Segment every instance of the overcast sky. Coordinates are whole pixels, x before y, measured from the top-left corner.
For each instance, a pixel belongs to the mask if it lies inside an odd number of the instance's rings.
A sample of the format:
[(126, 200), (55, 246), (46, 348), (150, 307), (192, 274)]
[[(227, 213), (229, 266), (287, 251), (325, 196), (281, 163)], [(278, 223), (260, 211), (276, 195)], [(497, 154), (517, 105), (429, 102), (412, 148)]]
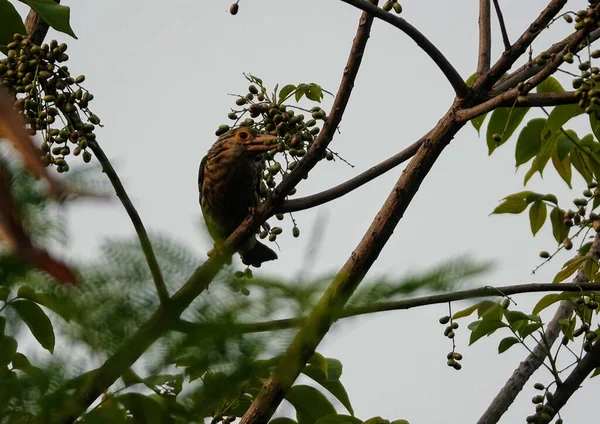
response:
[[(198, 231), (200, 216), (196, 183), (198, 164), (215, 139), (214, 132), (234, 103), (228, 93), (243, 93), (248, 85), (241, 73), (250, 72), (263, 78), (268, 85), (315, 81), (335, 93), (361, 12), (339, 1), (311, 0), (296, 1), (242, 0), (237, 17), (228, 14), (228, 0), (198, 1), (188, 0), (154, 1), (79, 0), (70, 4), (72, 24), (79, 41), (51, 32), (48, 37), (69, 42), (70, 70), (87, 75), (86, 86), (96, 95), (92, 106), (105, 125), (97, 134), (148, 228), (169, 233), (203, 255), (210, 247), (209, 240)], [(459, 373), (444, 364), (451, 345), (437, 319), (448, 311), (446, 305), (347, 320), (335, 327), (318, 350), (344, 363), (343, 378), (358, 417), (366, 419), (376, 415), (418, 423), (474, 423), (527, 352), (519, 345), (498, 357), (497, 342), (510, 334), (498, 333), (469, 348), (465, 320), (457, 335), (458, 351), (464, 354), (463, 368)], [(549, 281), (569, 256), (563, 255), (532, 276), (540, 251), (556, 247), (548, 224), (533, 239), (526, 214), (522, 216), (488, 216), (503, 196), (521, 190), (525, 169), (514, 170), (514, 139), (489, 158), (485, 142), (469, 124), (456, 136), (432, 170), (366, 280), (382, 275), (401, 277), (465, 254), (480, 260), (494, 260), (496, 268), (474, 285), (499, 285)], [(408, 146), (435, 125), (451, 103), (454, 92), (434, 64), (408, 37), (384, 22), (376, 21), (346, 115), (331, 147), (356, 167), (351, 168), (341, 162), (322, 162), (298, 188), (298, 195), (310, 194), (342, 182)], [(338, 270), (354, 249), (401, 173), (402, 166), (347, 196), (315, 209), (294, 214), (304, 236), (294, 240), (287, 232), (280, 240), (279, 260), (262, 266), (263, 275), (289, 276), (299, 271), (315, 222), (325, 220), (318, 254), (311, 272), (315, 275)], [(474, 72), (477, 62), (477, 1), (403, 1), (403, 16), (433, 41), (465, 79)], [(119, 202), (106, 205), (81, 204), (69, 211), (72, 241), (68, 252), (79, 257), (91, 257), (103, 236), (133, 235), (133, 228)], [(513, 42), (548, 1), (501, 0), (510, 38)], [(565, 209), (585, 186), (576, 176), (574, 193), (548, 169), (543, 181), (537, 174), (527, 188), (537, 191), (557, 193)], [(587, 381), (562, 412), (567, 422), (581, 422), (591, 401), (597, 398), (598, 381)], [(521, 422), (534, 411), (532, 386), (535, 381), (550, 382), (549, 374), (539, 371), (501, 423)], [(535, 43), (536, 54), (573, 28), (560, 20)], [(502, 44), (495, 23), (493, 61), (501, 54)], [(530, 308), (536, 296), (518, 297), (519, 308)], [(584, 7), (586, 0), (570, 1), (573, 11)], [(332, 99), (326, 97), (323, 108), (328, 109)], [(541, 115), (533, 110), (527, 118)]]

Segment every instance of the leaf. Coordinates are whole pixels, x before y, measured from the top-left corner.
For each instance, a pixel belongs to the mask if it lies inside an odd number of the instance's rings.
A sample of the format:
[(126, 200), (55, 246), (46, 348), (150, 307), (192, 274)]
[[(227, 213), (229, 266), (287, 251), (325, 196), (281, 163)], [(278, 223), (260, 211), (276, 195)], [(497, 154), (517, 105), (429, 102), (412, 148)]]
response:
[(13, 36), (15, 33), (24, 34), (27, 32), (20, 15), (10, 1), (6, 0), (0, 0), (0, 50), (7, 54), (6, 46), (13, 41)]
[(563, 92), (565, 91), (561, 84), (559, 83), (557, 79), (552, 76), (549, 76), (536, 87), (537, 93), (550, 93)]
[(477, 310), (479, 305), (475, 304), (467, 308), (457, 312), (452, 316), (453, 319), (457, 319), (469, 316), (476, 310)]
[(136, 423), (155, 424), (161, 424), (165, 422), (163, 418), (165, 414), (158, 402), (148, 396), (133, 392), (121, 395), (116, 398), (133, 416)]
[(554, 283), (558, 283), (564, 280), (576, 272), (583, 263), (588, 260), (589, 256), (585, 256), (576, 258), (569, 263), (565, 263), (565, 264), (562, 270), (558, 272), (552, 282)]
[(541, 228), (546, 220), (547, 214), (546, 204), (543, 202), (538, 200), (531, 205), (529, 213), (530, 223), (531, 230), (534, 236)]
[(581, 294), (574, 292), (565, 292), (558, 294), (549, 294), (541, 298), (534, 307), (532, 313), (537, 314), (549, 306), (555, 303), (566, 299), (570, 299), (574, 297), (577, 297)]
[(0, 339), (0, 369), (6, 367), (12, 360), (14, 356), (17, 351), (18, 345), (17, 341), (12, 337), (4, 335)]
[(544, 132), (555, 132), (559, 131), (562, 126), (574, 117), (579, 115), (583, 113), (583, 109), (580, 108), (578, 104), (571, 104), (569, 105), (561, 105), (554, 107), (547, 119), (546, 127)]
[(589, 116), (590, 125), (593, 133), (596, 138), (600, 140), (600, 120), (597, 118), (595, 113), (591, 113)]
[(553, 234), (557, 243), (562, 243), (567, 236), (569, 232), (569, 228), (564, 224), (564, 211), (558, 207), (554, 207), (550, 214), (550, 222), (551, 220)]
[(564, 159), (560, 159), (558, 154), (556, 152), (552, 157), (552, 161), (553, 165), (558, 173), (568, 186), (572, 189), (571, 180), (572, 176), (572, 172), (571, 163), (569, 156), (564, 157)]
[(288, 96), (296, 90), (296, 86), (292, 84), (289, 84), (285, 86), (280, 90), (278, 104), (282, 104), (288, 97)]
[(106, 402), (99, 407), (93, 409), (87, 414), (84, 417), (83, 423), (88, 424), (104, 424), (108, 423), (115, 424), (124, 424), (127, 422), (126, 411), (122, 409), (114, 402)]
[(306, 375), (311, 378), (322, 386), (328, 391), (353, 415), (354, 413), (348, 394), (341, 382), (338, 379), (334, 380), (330, 380), (326, 378), (322, 378), (325, 376), (321, 369), (314, 365), (308, 364), (302, 372)]
[(584, 263), (584, 267), (583, 268), (584, 274), (588, 280), (589, 281), (593, 282), (599, 269), (598, 262), (592, 257), (588, 256), (589, 260)]
[(520, 336), (524, 339), (532, 333), (542, 327), (542, 323), (536, 322), (525, 325), (517, 330)]
[(308, 364), (314, 365), (315, 366), (322, 371), (323, 374), (326, 380), (328, 377), (327, 359), (324, 356), (317, 352), (315, 352), (312, 357), (308, 360)]
[(41, 307), (34, 302), (29, 300), (24, 300), (18, 299), (10, 303), (10, 306), (15, 309), (18, 314), (28, 327), (33, 335), (40, 344), (43, 347), (51, 353), (53, 353), (55, 342), (55, 337), (52, 323)]
[(287, 417), (278, 417), (269, 421), (269, 424), (298, 424), (297, 421)]
[[(511, 108), (499, 108), (493, 111), (487, 128), (486, 139), (490, 156), (495, 149), (507, 141), (519, 125), (527, 113), (529, 109), (528, 107), (518, 108), (515, 107)], [(502, 136), (502, 140), (498, 143), (492, 139), (494, 134), (499, 134)]]
[(502, 315), (502, 311), (503, 309), (500, 304), (494, 301), (488, 300), (484, 300), (479, 303), (478, 310), (478, 317), (485, 319), (497, 320), (501, 319)]
[(308, 89), (305, 94), (308, 99), (320, 103), (323, 98), (323, 92), (322, 88), (318, 85), (313, 83), (308, 84)]
[(560, 160), (562, 160), (567, 157), (570, 152), (576, 145), (573, 140), (578, 141), (579, 139), (575, 131), (570, 130), (566, 132), (568, 135), (561, 132), (557, 138), (557, 145), (556, 152)]
[(520, 133), (516, 144), (515, 153), (516, 167), (527, 162), (538, 154), (541, 148), (542, 143), (541, 139), (541, 135), (546, 123), (546, 119), (540, 118), (536, 118), (529, 121)]
[(589, 159), (586, 152), (578, 147), (571, 150), (570, 156), (571, 163), (584, 179), (588, 183), (593, 180), (592, 169)]
[[(476, 117), (472, 119), (471, 118), (471, 122), (474, 127), (477, 131), (479, 136), (480, 134), (480, 129), (485, 120), (487, 116), (487, 113), (484, 114)], [(477, 71), (468, 78), (465, 82), (468, 87), (471, 87), (478, 75)]]
[(519, 339), (513, 336), (509, 337), (507, 337), (501, 340), (498, 346), (498, 353), (500, 354), (506, 351), (515, 344), (520, 343)]
[(507, 324), (501, 321), (486, 320), (478, 321), (478, 325), (472, 330), (470, 338), (469, 345), (471, 345), (484, 336), (488, 336), (494, 333), (499, 328), (507, 327)]
[(335, 408), (324, 395), (315, 388), (305, 385), (297, 385), (290, 388), (285, 397), (287, 401), (291, 403), (296, 410), (296, 416), (299, 424), (313, 424), (319, 419), (327, 415), (336, 413)]
[(306, 92), (308, 88), (308, 86), (307, 85), (302, 83), (297, 86), (295, 94), (295, 98), (296, 102), (300, 102), (299, 101)]
[(504, 315), (511, 326), (516, 322), (521, 321), (527, 321), (527, 323), (530, 319), (527, 314), (524, 313), (520, 311), (504, 310)]
[(327, 415), (317, 420), (315, 424), (362, 424), (362, 420), (359, 419), (353, 416), (346, 415), (340, 414), (330, 414), (332, 415)]
[(502, 214), (507, 213), (514, 214), (518, 214), (524, 211), (527, 207), (527, 202), (523, 199), (506, 199), (499, 205), (495, 208), (492, 214)]
[(76, 39), (78, 38), (74, 33), (70, 25), (70, 8), (67, 6), (60, 5), (53, 0), (19, 0), (28, 5), (39, 14), (42, 19), (48, 23), (51, 27), (60, 32), (66, 33)]
[(328, 380), (331, 381), (339, 380), (342, 374), (343, 369), (343, 365), (342, 364), (339, 360), (332, 358), (327, 358), (327, 372)]

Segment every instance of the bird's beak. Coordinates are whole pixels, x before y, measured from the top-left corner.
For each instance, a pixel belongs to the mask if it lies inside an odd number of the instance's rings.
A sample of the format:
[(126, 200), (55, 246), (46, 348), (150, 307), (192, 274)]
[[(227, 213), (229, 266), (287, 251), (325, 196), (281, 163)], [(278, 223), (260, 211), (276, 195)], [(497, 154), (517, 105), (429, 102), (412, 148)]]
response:
[(245, 143), (244, 145), (248, 151), (257, 152), (266, 152), (275, 148), (279, 145), (275, 142), (278, 138), (277, 136), (266, 134), (261, 134), (253, 139)]

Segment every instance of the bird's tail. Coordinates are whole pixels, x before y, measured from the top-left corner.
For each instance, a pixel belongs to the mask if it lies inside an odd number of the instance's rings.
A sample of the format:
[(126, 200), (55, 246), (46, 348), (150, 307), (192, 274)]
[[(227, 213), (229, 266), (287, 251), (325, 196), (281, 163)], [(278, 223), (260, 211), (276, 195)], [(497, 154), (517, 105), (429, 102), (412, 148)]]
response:
[(250, 265), (258, 267), (264, 262), (277, 259), (278, 257), (276, 253), (271, 249), (264, 244), (256, 240), (252, 248), (248, 249), (241, 253), (241, 257), (242, 261), (245, 265)]

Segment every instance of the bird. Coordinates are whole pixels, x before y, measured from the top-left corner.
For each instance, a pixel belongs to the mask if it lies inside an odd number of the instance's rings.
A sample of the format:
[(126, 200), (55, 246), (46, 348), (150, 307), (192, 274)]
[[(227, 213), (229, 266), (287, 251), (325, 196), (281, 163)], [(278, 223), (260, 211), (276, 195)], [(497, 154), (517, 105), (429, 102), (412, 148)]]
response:
[[(232, 234), (259, 202), (258, 196), (261, 170), (258, 160), (261, 154), (278, 147), (276, 143), (271, 143), (279, 137), (267, 134), (259, 134), (251, 127), (239, 127), (227, 131), (218, 138), (201, 161), (198, 177), (199, 199), (202, 213), (209, 233), (217, 246)], [(252, 236), (237, 249), (244, 264), (259, 267), (264, 262), (277, 259), (277, 254), (271, 249), (257, 240), (255, 236)]]

